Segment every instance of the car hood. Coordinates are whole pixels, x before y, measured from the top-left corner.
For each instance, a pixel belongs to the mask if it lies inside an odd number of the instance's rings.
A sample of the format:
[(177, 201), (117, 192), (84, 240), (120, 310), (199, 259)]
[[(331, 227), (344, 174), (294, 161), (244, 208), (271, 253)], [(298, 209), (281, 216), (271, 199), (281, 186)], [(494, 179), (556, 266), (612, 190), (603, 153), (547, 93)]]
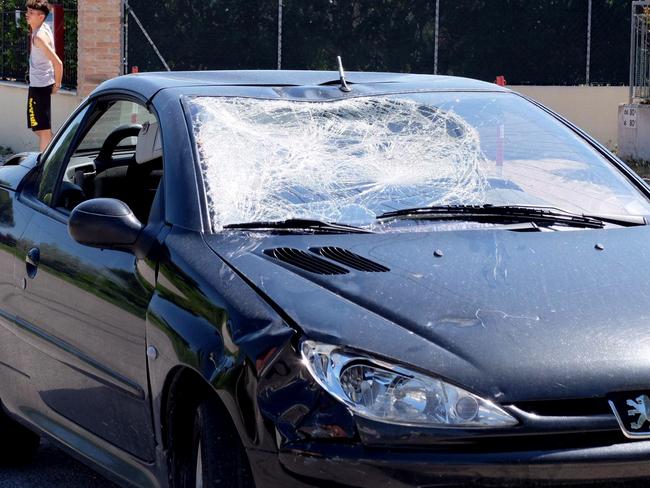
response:
[[(602, 396), (612, 392), (650, 388), (650, 228), (644, 227), (553, 232), (519, 232), (495, 228), (478, 230), (331, 235), (274, 235), (247, 232), (225, 233), (205, 237), (212, 249), (310, 338), (357, 348), (426, 371), (502, 402), (551, 398), (577, 398)], [(288, 248), (279, 256), (291, 256), (325, 247), (344, 249), (386, 268), (365, 271), (328, 259), (348, 272), (331, 276), (295, 261), (295, 265), (275, 258), (271, 250)], [(369, 264), (354, 259), (351, 264), (363, 268)]]

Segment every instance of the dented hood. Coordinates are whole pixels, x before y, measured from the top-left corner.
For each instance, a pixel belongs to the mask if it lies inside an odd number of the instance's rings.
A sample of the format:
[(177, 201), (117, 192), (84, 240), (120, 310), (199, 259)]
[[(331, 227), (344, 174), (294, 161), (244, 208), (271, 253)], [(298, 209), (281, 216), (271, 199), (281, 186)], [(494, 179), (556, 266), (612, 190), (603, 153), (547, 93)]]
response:
[[(601, 396), (613, 391), (648, 388), (650, 365), (650, 227), (546, 232), (517, 232), (497, 228), (459, 231), (329, 235), (280, 235), (240, 232), (207, 236), (208, 245), (310, 338), (358, 348), (426, 371), (503, 402), (532, 399)], [(349, 264), (328, 260), (348, 272), (329, 276), (270, 256), (271, 249), (287, 248), (311, 253), (321, 247), (342, 248), (388, 269), (379, 271), (354, 270)]]

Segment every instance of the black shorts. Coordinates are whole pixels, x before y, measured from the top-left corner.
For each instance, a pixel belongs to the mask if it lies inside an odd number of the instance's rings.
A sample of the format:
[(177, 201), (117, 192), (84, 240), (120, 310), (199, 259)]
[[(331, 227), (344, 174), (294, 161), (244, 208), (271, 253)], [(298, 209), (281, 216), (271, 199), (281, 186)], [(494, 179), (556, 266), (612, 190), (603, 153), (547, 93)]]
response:
[(34, 131), (51, 129), (51, 97), (53, 85), (42, 87), (34, 87), (30, 86), (28, 92), (27, 115), (27, 127)]

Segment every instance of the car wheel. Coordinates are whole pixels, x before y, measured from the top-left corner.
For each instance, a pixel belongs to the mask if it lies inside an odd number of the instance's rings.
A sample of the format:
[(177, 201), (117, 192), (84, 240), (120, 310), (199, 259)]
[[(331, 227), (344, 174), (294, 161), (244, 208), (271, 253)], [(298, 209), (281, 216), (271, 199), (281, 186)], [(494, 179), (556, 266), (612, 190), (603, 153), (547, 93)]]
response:
[(6, 415), (0, 405), (0, 464), (6, 465), (27, 463), (33, 458), (37, 451), (40, 443), (40, 437), (36, 434), (14, 421)]
[(197, 407), (194, 424), (191, 467), (188, 471), (188, 481), (187, 488), (254, 488), (254, 483), (247, 455), (236, 430), (230, 422), (224, 423), (218, 414), (222, 409), (212, 400), (206, 400)]

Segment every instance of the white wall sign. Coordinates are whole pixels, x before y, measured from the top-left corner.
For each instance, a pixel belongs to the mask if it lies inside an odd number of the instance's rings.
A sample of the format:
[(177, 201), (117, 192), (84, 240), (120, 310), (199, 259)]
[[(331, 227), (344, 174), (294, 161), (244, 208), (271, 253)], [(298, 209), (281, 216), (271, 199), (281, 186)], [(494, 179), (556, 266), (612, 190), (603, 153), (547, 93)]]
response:
[(625, 105), (623, 111), (623, 127), (626, 128), (636, 129), (637, 125), (637, 107), (634, 105)]

